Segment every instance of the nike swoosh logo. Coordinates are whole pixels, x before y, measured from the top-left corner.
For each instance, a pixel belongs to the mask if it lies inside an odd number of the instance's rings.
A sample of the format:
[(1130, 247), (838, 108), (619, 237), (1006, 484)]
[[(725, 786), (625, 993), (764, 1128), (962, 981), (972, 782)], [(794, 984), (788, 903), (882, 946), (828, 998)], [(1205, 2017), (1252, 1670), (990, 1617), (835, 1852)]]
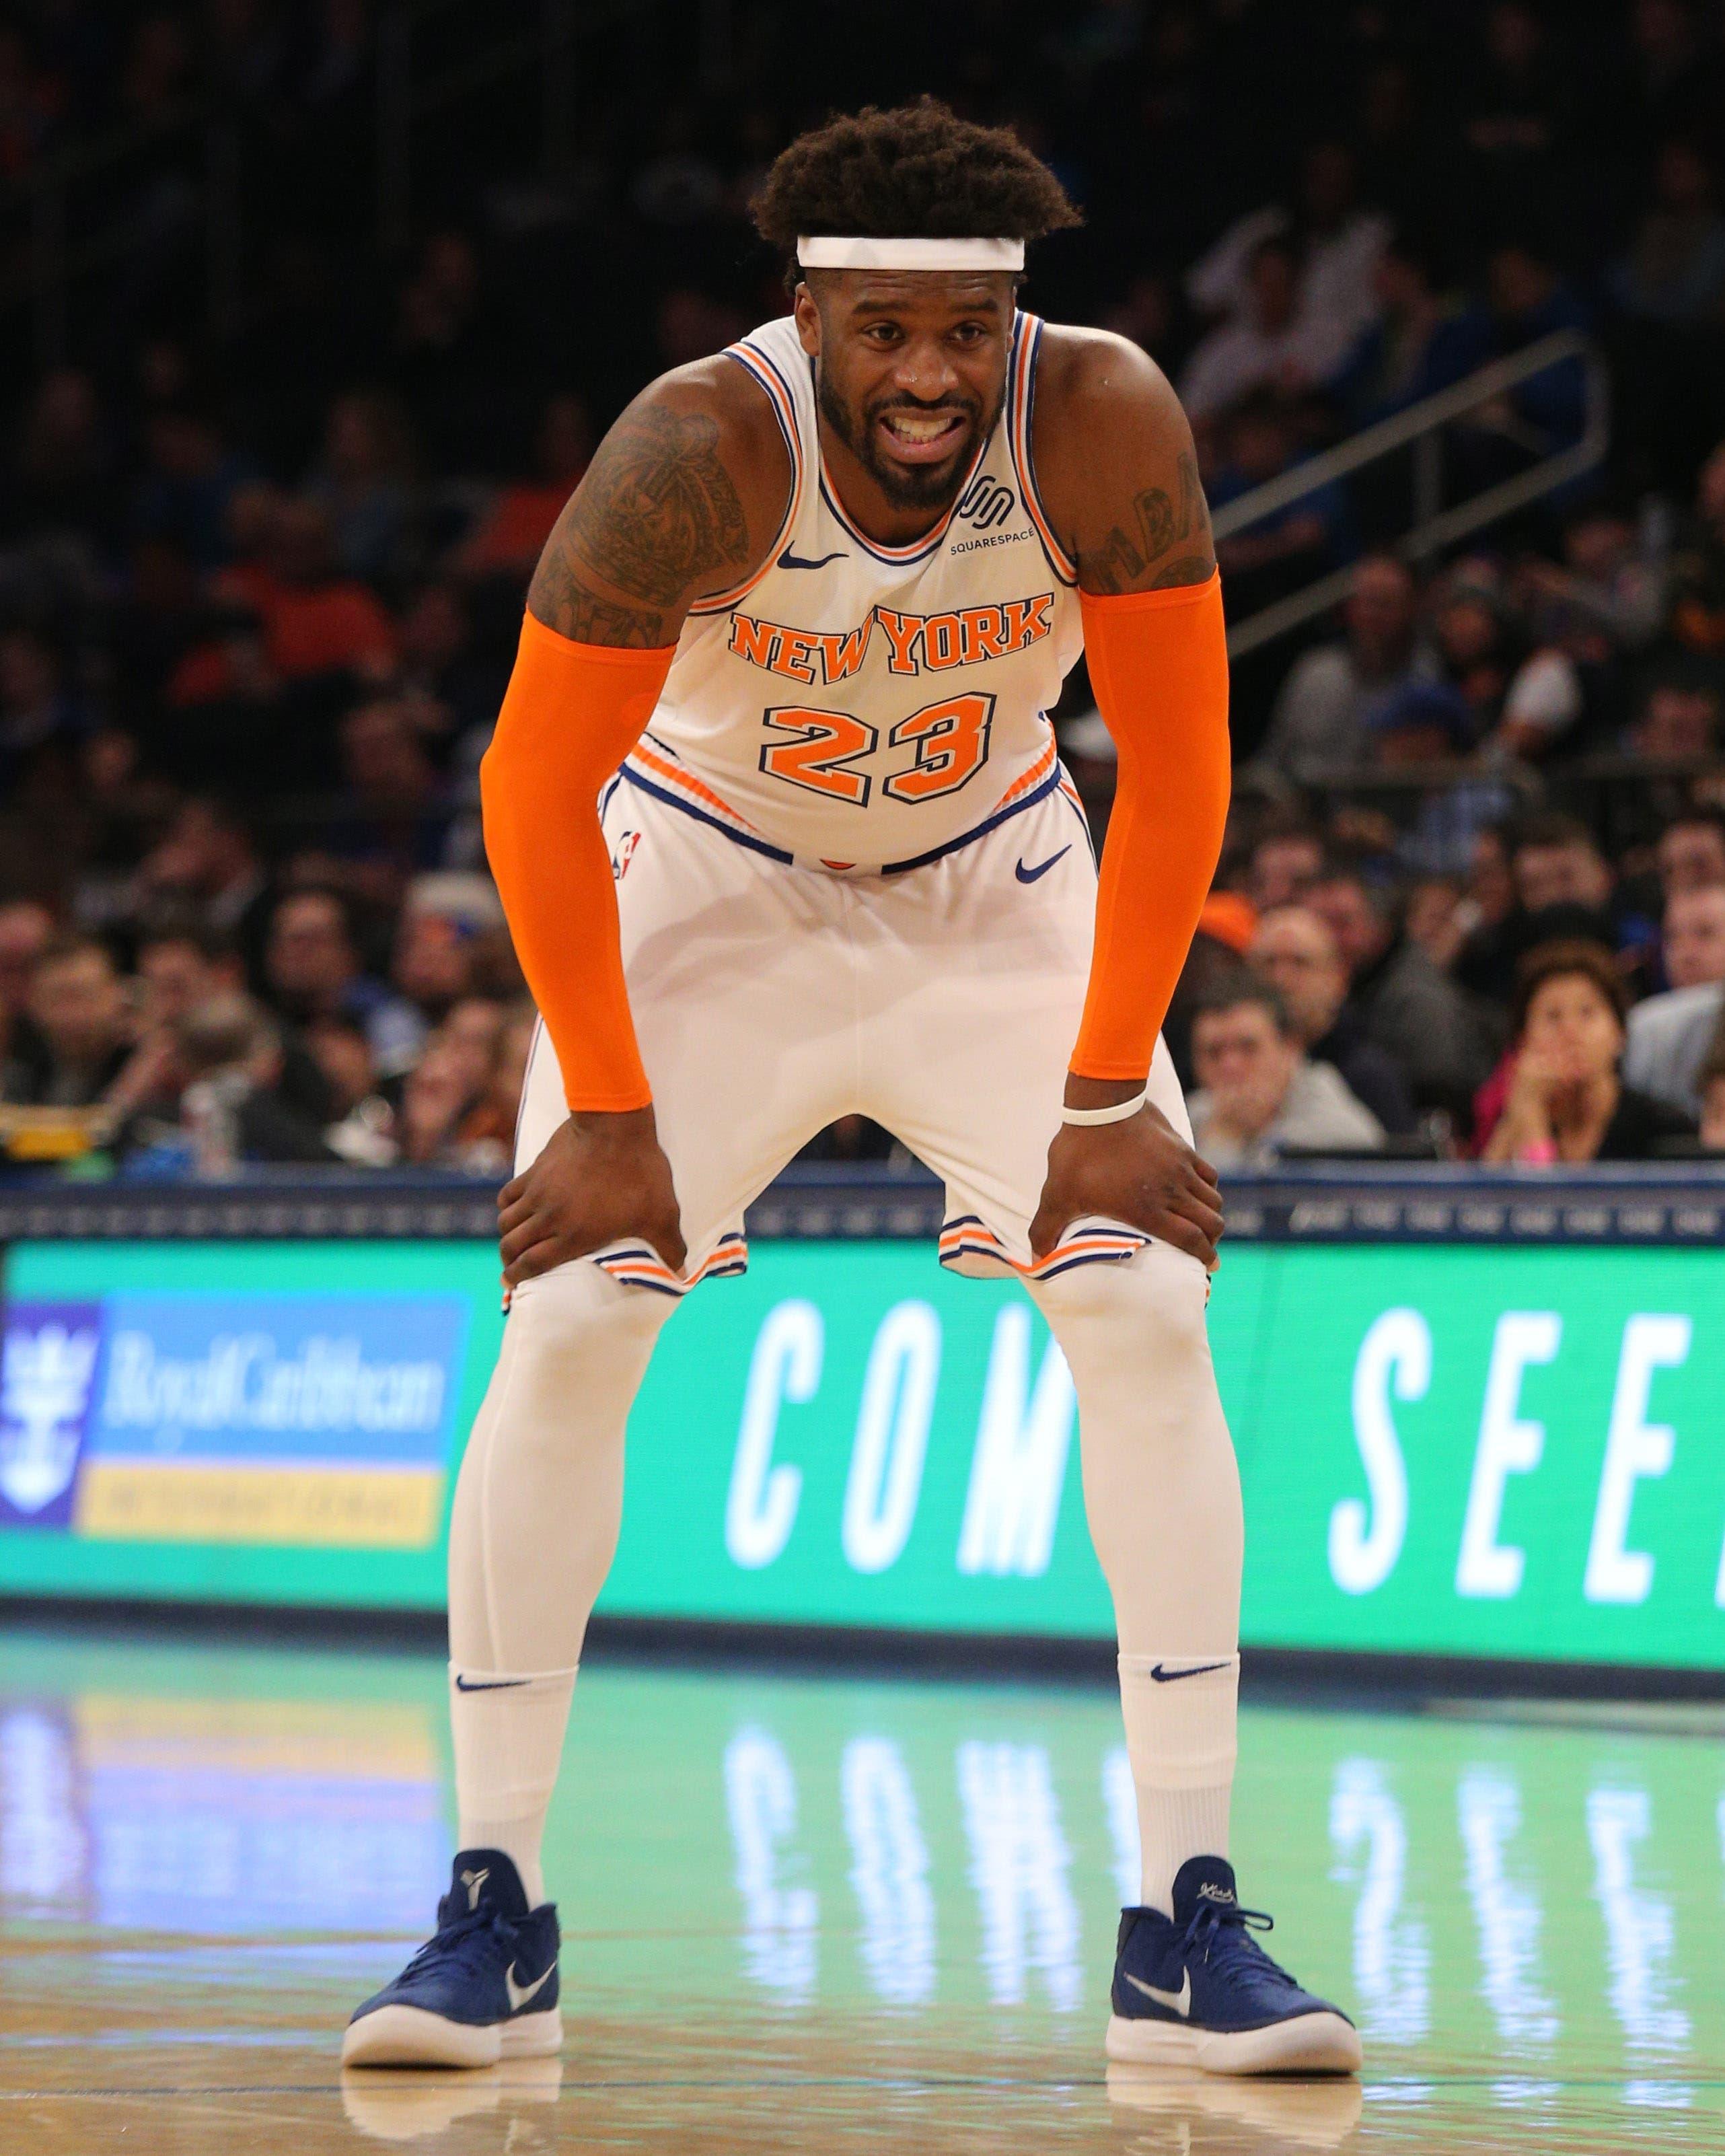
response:
[(1191, 1981), (1189, 1969), (1183, 1973), (1183, 1989), (1178, 1993), (1160, 1989), (1127, 1974), (1126, 1979), (1128, 1984), (1153, 2001), (1184, 2018), (1189, 2018), (1191, 2002)]
[(1049, 871), (1071, 850), (1070, 843), (1053, 855), (1033, 867), (1028, 869), (1020, 856), (1016, 865), (1015, 874), (1018, 880), (1024, 885), (1033, 884)]
[(1165, 1669), (1159, 1661), (1153, 1666), (1150, 1673), (1153, 1681), (1161, 1683), (1173, 1681), (1221, 1669), (1228, 1666), (1226, 1661), (1173, 1670)]
[(506, 1972), (506, 1986), (511, 2012), (516, 2012), (533, 1999), (549, 1980), (556, 1968), (555, 1959), (536, 1980), (524, 1986), (518, 1984), (516, 1978), (514, 1964), (511, 1964)]
[(457, 1673), (454, 1679), (455, 1688), (461, 1692), (478, 1692), (500, 1689), (519, 1688), (527, 1683), (529, 1679), (472, 1681), (466, 1679), (463, 1674)]
[(778, 558), (778, 566), (780, 569), (810, 571), (817, 570), (838, 559), (847, 558), (843, 550), (814, 561), (796, 557), (788, 547)]

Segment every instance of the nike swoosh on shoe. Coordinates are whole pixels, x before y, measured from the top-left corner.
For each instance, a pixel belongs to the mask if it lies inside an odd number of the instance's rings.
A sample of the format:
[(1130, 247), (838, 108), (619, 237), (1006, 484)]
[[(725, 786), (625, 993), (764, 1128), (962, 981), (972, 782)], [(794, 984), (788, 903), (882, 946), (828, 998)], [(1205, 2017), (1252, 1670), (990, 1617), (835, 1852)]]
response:
[[(517, 2012), (534, 1998), (549, 1980), (556, 1968), (554, 1960), (536, 1979), (524, 1986), (516, 1982), (514, 1963), (510, 1964), (506, 1972), (506, 1989), (511, 2013)], [(1188, 1979), (1189, 1989), (1189, 1971)]]
[(1183, 1988), (1177, 1993), (1158, 1989), (1127, 1973), (1125, 1979), (1127, 1984), (1155, 2003), (1174, 2012), (1183, 2018), (1189, 2018), (1192, 1994), (1190, 1969), (1183, 1972)]

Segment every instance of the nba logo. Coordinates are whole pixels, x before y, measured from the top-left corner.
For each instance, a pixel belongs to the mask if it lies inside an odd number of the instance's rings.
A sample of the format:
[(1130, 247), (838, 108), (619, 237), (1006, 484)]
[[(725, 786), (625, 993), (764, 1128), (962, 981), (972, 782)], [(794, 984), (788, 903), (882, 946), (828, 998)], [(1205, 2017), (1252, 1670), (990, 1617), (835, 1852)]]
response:
[(8, 1306), (0, 1358), (0, 1525), (65, 1526), (70, 1517), (79, 1463), (86, 1433), (100, 1337), (100, 1307), (94, 1302), (19, 1301)]

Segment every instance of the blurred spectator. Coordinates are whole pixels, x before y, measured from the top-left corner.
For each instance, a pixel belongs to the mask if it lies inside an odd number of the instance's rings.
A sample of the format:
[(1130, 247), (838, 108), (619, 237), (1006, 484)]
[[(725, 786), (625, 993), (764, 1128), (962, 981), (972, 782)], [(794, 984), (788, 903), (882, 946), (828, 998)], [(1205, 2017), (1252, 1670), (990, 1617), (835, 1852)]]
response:
[(1661, 834), (1655, 849), (1659, 879), (1667, 901), (1677, 892), (1725, 883), (1725, 815), (1713, 809), (1697, 809), (1676, 817)]
[(146, 1027), (175, 1024), (193, 1009), (220, 993), (236, 992), (244, 987), (244, 969), (237, 949), (228, 937), (194, 921), (162, 920), (145, 926), (136, 948), (135, 966), (141, 996), (140, 1020)]
[(1514, 1059), (1503, 1112), (1486, 1145), (1483, 1158), (1489, 1162), (1539, 1165), (1648, 1158), (1664, 1141), (1696, 1134), (1694, 1120), (1621, 1081), (1618, 1068), (1624, 1048), (1625, 994), (1608, 955), (1591, 943), (1557, 942), (1529, 952), (1522, 967), (1514, 1013)]
[(69, 933), (50, 940), (42, 949), (33, 968), (27, 1006), (33, 1031), (14, 1045), (0, 1091), (6, 1100), (20, 1105), (86, 1107), (102, 1101), (126, 1068), (131, 1050), (126, 989), (108, 947), (95, 939)]
[[(1332, 566), (1347, 543), (1347, 501), (1339, 486), (1328, 483), (1314, 486), (1281, 508), (1254, 520), (1243, 531), (1217, 540), (1216, 556), (1233, 603), (1246, 612), (1323, 573)], [(1264, 391), (1244, 398), (1228, 413), (1219, 430), (1224, 449), (1206, 488), (1213, 511), (1280, 477), (1296, 462), (1297, 443), (1290, 412), (1274, 393)]]
[(1350, 975), (1348, 1016), (1363, 1034), (1390, 1055), (1404, 1076), (1416, 1106), (1444, 1108), (1461, 1118), (1493, 1060), (1490, 1024), (1462, 990), (1435, 967), (1428, 954), (1399, 929), (1392, 901), (1355, 872), (1333, 870), (1308, 894), (1307, 903), (1328, 925)]
[(1701, 1110), (1700, 1073), (1725, 1014), (1725, 881), (1675, 891), (1666, 903), (1664, 939), (1665, 970), (1671, 988), (1641, 1002), (1628, 1013), (1623, 1071), (1627, 1084), (1694, 1115)]
[(244, 821), (234, 809), (213, 795), (192, 795), (182, 800), (159, 840), (139, 865), (136, 878), (140, 906), (148, 906), (167, 900), (196, 907), (210, 929), (233, 937), (244, 957), (249, 975), (257, 974), (261, 964), (267, 908), (267, 878), (255, 842)]
[(403, 567), (413, 474), (413, 450), (405, 416), (394, 399), (377, 391), (354, 391), (338, 398), (329, 413), (321, 459), (307, 490), (327, 516), (338, 567), (349, 577), (373, 579), (396, 572)]
[(1352, 1092), (1393, 1136), (1412, 1132), (1416, 1122), (1406, 1084), (1394, 1057), (1366, 1034), (1356, 1014), (1347, 1008), (1348, 977), (1333, 934), (1322, 916), (1302, 905), (1282, 905), (1264, 914), (1248, 953), (1253, 966), (1278, 989), (1290, 1030), (1313, 1064), (1332, 1065)]
[(33, 629), (18, 627), (0, 636), (0, 795), (41, 778), (69, 773), (77, 746), (92, 730), (92, 717), (81, 701), (67, 689), (62, 660), (48, 640)]
[(1204, 427), (1255, 390), (1294, 395), (1321, 379), (1334, 362), (1332, 341), (1327, 327), (1299, 319), (1297, 269), (1294, 251), (1286, 241), (1271, 236), (1260, 241), (1250, 254), (1241, 305), (1234, 315), (1206, 334), (1194, 350), (1179, 377), (1180, 398), (1194, 426)]
[(423, 1021), (404, 1000), (362, 969), (350, 914), (345, 901), (332, 891), (311, 890), (288, 895), (278, 902), (271, 916), (265, 971), (273, 1001), (292, 1022), (303, 1027), (320, 1019), (339, 1018), (356, 1024), (363, 1030), (378, 1070), (388, 1072), (407, 1069), (421, 1035)]
[(1628, 252), (1614, 267), (1607, 281), (1612, 295), (1626, 313), (1661, 321), (1693, 321), (1716, 312), (1725, 296), (1725, 219), (1719, 216), (1713, 173), (1697, 144), (1675, 137), (1661, 146), (1655, 164), (1651, 205), (1641, 219)]
[(1437, 661), (1417, 637), (1417, 592), (1412, 572), (1396, 557), (1374, 554), (1358, 562), (1343, 613), (1345, 640), (1309, 650), (1293, 663), (1278, 696), (1261, 754), (1263, 761), (1297, 781), (1311, 781), (1323, 771), (1363, 761), (1373, 712), (1398, 690), (1411, 683), (1435, 679)]
[(1323, 840), (1317, 831), (1302, 822), (1273, 823), (1260, 829), (1252, 845), (1248, 865), (1248, 895), (1260, 916), (1276, 908), (1296, 905), (1322, 872), (1326, 859)]
[(47, 908), (33, 901), (22, 899), (0, 903), (0, 1073), (16, 1058), (26, 1063), (39, 1060), (45, 1051), (39, 1040), (33, 1040), (33, 1027), (28, 1014), (30, 991), (37, 965), (54, 936), (54, 919)]
[(1725, 441), (1722, 441), (1704, 463), (1697, 480), (1695, 512), (1671, 562), (1672, 634), (1684, 648), (1711, 658), (1725, 657)]
[(434, 1040), (406, 1079), (397, 1127), (399, 1158), (405, 1163), (420, 1167), (453, 1168), (465, 1165), (467, 1158), (461, 1141), (461, 1126), (475, 1098), (469, 1062), (454, 1045)]
[(470, 578), (501, 577), (526, 584), (562, 511), (586, 470), (594, 445), (593, 424), (583, 399), (572, 392), (549, 398), (542, 415), (536, 446), (534, 477), (512, 481), (501, 486), (455, 552), (454, 566), (459, 574)]
[[(282, 503), (274, 511), (263, 569), (226, 588), (235, 600), (254, 609), (262, 634), (262, 654), (275, 676), (285, 681), (344, 670), (376, 680), (388, 674), (396, 660), (397, 639), (393, 623), (381, 603), (364, 584), (337, 575), (331, 559), (331, 532), (325, 511), (311, 501), (300, 500)], [(206, 644), (189, 654), (175, 675), (169, 694), (176, 701), (193, 703), (233, 695), (244, 686), (244, 663), (230, 643)]]
[(1189, 1103), (1195, 1147), (1214, 1168), (1224, 1171), (1269, 1166), (1288, 1150), (1357, 1152), (1380, 1149), (1384, 1134), (1376, 1117), (1355, 1097), (1332, 1065), (1308, 1062), (1275, 988), (1246, 983), (1219, 993), (1196, 1012), (1193, 1023), (1193, 1055), (1199, 1090)]
[(243, 1161), (328, 1163), (335, 1158), (316, 1122), (282, 1091), (283, 1050), (279, 1029), (254, 1001), (239, 992), (225, 990), (186, 1014), (173, 1028), (179, 1057), (187, 1078), (181, 1112), (193, 1148), (196, 1173), (219, 1177)]
[[(1276, 317), (1295, 324), (1295, 350), (1224, 392), (1217, 401), (1224, 403), (1266, 380), (1285, 388), (1319, 382), (1332, 371), (1375, 312), (1374, 270), (1389, 232), (1384, 215), (1358, 204), (1356, 160), (1348, 144), (1333, 139), (1315, 141), (1303, 157), (1296, 218), (1277, 205), (1269, 205), (1233, 223), (1189, 274), (1186, 287), (1193, 305), (1202, 315), (1230, 316), (1237, 328), (1255, 321), (1261, 329)], [(1286, 265), (1287, 296), (1272, 295), (1267, 310), (1260, 267), (1272, 248)], [(1209, 404), (1194, 405), (1188, 396), (1189, 409), (1200, 415)]]
[(1477, 325), (1468, 321), (1457, 303), (1440, 290), (1430, 243), (1400, 232), (1387, 243), (1373, 269), (1377, 319), (1366, 326), (1328, 386), (1330, 394), (1358, 429), (1388, 418), (1462, 379), (1481, 362)]
[(1700, 1142), (1704, 1148), (1714, 1153), (1725, 1153), (1725, 1023), (1722, 1026), (1701, 1073)]
[(24, 411), (13, 465), (0, 494), (0, 537), (8, 544), (63, 538), (69, 534), (100, 543), (112, 540), (117, 519), (113, 490), (113, 457), (95, 385), (88, 372), (63, 367), (44, 375)]
[(139, 536), (167, 541), (201, 569), (214, 568), (226, 554), (228, 506), (235, 490), (249, 475), (249, 460), (225, 447), (212, 415), (188, 403), (170, 403), (151, 409), (145, 423), (146, 465), (133, 501), (133, 526)]

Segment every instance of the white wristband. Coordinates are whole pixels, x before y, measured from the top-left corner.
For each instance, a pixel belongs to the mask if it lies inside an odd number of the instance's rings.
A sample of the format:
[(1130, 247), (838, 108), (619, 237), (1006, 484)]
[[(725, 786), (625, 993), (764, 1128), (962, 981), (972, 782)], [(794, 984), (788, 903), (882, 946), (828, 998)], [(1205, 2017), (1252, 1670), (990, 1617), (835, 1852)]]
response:
[(1127, 1120), (1138, 1113), (1148, 1102), (1147, 1086), (1136, 1096), (1119, 1103), (1101, 1108), (1082, 1109), (1062, 1106), (1061, 1120), (1067, 1124), (1083, 1126), (1105, 1125)]

